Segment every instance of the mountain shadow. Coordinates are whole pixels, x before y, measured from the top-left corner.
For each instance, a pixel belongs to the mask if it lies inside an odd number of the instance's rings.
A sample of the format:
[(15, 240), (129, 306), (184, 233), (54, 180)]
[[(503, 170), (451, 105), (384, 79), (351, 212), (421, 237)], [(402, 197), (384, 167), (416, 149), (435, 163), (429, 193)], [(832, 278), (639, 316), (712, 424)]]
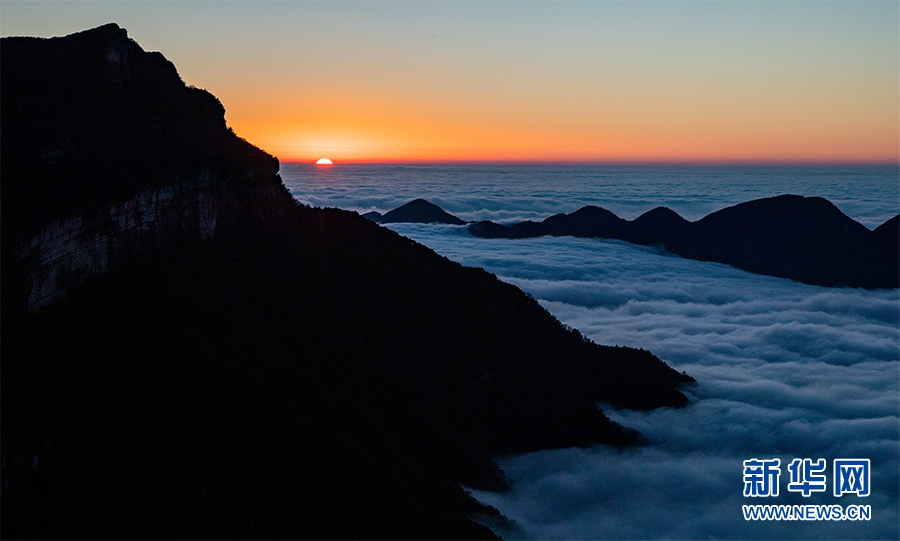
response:
[(576, 445), (638, 443), (638, 434), (609, 420), (595, 405), (599, 401), (636, 409), (686, 405), (680, 386), (692, 381), (644, 350), (596, 345), (563, 325), (521, 290), (478, 268), (466, 268), (349, 211), (306, 208), (295, 201), (280, 181), (276, 159), (237, 137), (225, 125), (223, 108), (211, 94), (185, 85), (162, 54), (145, 52), (119, 27), (113, 24), (62, 38), (4, 38), (0, 44), (0, 84), (2, 88), (2, 304), (2, 534), (8, 538), (491, 538), (495, 535), (470, 517), (498, 513), (476, 502), (461, 486), (501, 490), (507, 483), (493, 461), (497, 455)]
[(845, 215), (830, 202), (822, 198), (784, 195), (743, 203), (711, 214), (696, 222), (689, 222), (670, 209), (658, 207), (631, 221), (622, 220), (610, 212), (596, 207), (585, 207), (570, 214), (558, 214), (539, 222), (528, 221), (508, 226), (487, 222), (479, 222), (468, 227), (471, 234), (486, 238), (522, 238), (546, 235), (611, 238), (646, 245), (661, 245), (670, 252), (686, 258), (724, 263), (751, 272), (787, 278), (805, 283), (833, 287), (900, 288), (900, 230), (896, 217), (872, 232)]

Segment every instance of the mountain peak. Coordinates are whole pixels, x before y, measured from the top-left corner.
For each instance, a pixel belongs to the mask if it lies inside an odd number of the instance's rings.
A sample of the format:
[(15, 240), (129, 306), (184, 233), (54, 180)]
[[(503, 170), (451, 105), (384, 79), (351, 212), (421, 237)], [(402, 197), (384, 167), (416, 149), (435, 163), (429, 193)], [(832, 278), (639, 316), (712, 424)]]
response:
[(466, 222), (448, 213), (439, 207), (423, 199), (418, 198), (384, 214), (380, 219), (371, 215), (366, 216), (380, 223), (407, 223), (411, 222), (420, 223), (442, 223), (456, 225), (464, 225)]
[(237, 137), (226, 125), (222, 102), (206, 91), (185, 85), (174, 65), (158, 52), (146, 52), (115, 22), (82, 32), (51, 39), (21, 37), (3, 38), (0, 50), (0, 78), (4, 87), (0, 105), (4, 128), (0, 135), (3, 151), (2, 178), (27, 177), (30, 182), (4, 186), (4, 193), (19, 201), (16, 206), (3, 205), (3, 227), (33, 232), (40, 225), (78, 213), (100, 211), (141, 191), (170, 183), (173, 179), (197, 177), (203, 170), (220, 172), (236, 180), (250, 174), (245, 160), (251, 157), (271, 175), (257, 175), (257, 180), (273, 177), (279, 168), (276, 159)]
[(688, 222), (683, 217), (673, 210), (667, 207), (660, 206), (644, 213), (634, 220), (634, 222), (643, 221), (665, 221)]

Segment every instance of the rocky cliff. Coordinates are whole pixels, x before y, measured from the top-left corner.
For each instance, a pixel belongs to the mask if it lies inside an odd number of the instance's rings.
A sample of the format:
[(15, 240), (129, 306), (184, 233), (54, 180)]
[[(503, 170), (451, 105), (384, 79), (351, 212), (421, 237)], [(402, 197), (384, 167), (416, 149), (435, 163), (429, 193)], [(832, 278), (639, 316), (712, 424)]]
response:
[(466, 495), (461, 485), (503, 489), (504, 479), (491, 460), (499, 454), (573, 445), (638, 443), (639, 435), (610, 421), (595, 405), (599, 400), (630, 409), (685, 405), (679, 386), (692, 381), (646, 351), (598, 346), (562, 325), (523, 292), (480, 269), (465, 268), (354, 213), (299, 206), (279, 182), (277, 160), (235, 136), (225, 125), (222, 105), (207, 92), (186, 86), (163, 55), (143, 52), (117, 25), (56, 39), (5, 38), (2, 43), (2, 282), (2, 534), (11, 538), (329, 538), (490, 538), (493, 532), (477, 523), (477, 517), (501, 518)]

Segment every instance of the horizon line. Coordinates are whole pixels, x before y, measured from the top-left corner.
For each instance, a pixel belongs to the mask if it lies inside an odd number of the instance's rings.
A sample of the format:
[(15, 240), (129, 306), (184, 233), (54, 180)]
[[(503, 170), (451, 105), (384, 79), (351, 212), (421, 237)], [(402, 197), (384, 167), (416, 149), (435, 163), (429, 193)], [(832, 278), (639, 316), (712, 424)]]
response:
[[(564, 160), (490, 159), (409, 159), (341, 160), (332, 158), (333, 163), (324, 167), (332, 167), (342, 165), (517, 165), (599, 165), (622, 166), (771, 166), (798, 167), (832, 167), (836, 166), (855, 167), (900, 167), (900, 160), (729, 160)], [(282, 159), (276, 156), (281, 163), (317, 165), (315, 159)]]

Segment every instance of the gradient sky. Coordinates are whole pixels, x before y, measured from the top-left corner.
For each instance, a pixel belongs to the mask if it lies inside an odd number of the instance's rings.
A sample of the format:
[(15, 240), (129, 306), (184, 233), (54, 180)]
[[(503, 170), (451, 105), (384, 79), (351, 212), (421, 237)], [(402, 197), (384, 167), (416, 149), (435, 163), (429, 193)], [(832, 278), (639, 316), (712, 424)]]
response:
[(51, 37), (116, 22), (146, 50), (159, 50), (176, 65), (185, 82), (209, 90), (225, 104), (227, 121), (237, 134), (285, 161), (330, 158), (336, 161), (473, 161), (900, 161), (900, 1), (717, 2), (643, 1), (599, 2), (212, 2), (192, 1), (64, 2), (3, 0), (0, 6), (0, 34)]

